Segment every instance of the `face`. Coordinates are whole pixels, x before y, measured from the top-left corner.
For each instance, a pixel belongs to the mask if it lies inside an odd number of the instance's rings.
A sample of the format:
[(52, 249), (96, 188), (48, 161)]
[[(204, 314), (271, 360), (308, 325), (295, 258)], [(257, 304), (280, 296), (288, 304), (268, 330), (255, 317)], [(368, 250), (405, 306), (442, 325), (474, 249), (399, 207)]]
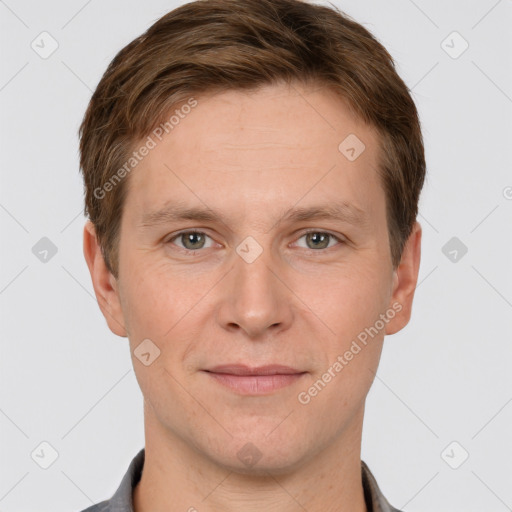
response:
[(240, 471), (269, 470), (274, 472), (299, 466), (339, 440), (360, 433), (364, 402), (378, 365), (384, 336), (402, 328), (408, 321), (419, 262), (419, 225), (415, 225), (400, 267), (392, 269), (384, 191), (377, 175), (379, 140), (376, 132), (353, 116), (344, 102), (326, 89), (279, 85), (248, 93), (233, 91), (197, 98), (197, 105), (154, 147), (131, 174), (121, 227), (118, 281), (108, 274), (97, 255), (90, 226), (86, 230), (86, 254), (97, 293), (105, 299), (101, 305), (112, 332), (129, 338), (134, 370), (146, 402), (145, 413), (166, 437), (187, 446), (217, 464)]

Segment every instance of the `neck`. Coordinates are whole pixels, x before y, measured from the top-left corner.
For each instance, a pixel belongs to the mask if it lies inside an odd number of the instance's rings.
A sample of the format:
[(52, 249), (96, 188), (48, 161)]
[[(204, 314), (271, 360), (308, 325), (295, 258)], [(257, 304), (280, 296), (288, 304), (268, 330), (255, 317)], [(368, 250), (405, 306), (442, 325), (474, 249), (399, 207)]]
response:
[(362, 485), (360, 454), (363, 409), (359, 412), (353, 422), (326, 448), (298, 466), (277, 472), (241, 473), (222, 466), (198, 451), (173, 434), (165, 430), (155, 417), (145, 410), (145, 458), (142, 476), (133, 493), (134, 512), (254, 512), (263, 510), (271, 512), (296, 512), (300, 510), (330, 512), (367, 512)]

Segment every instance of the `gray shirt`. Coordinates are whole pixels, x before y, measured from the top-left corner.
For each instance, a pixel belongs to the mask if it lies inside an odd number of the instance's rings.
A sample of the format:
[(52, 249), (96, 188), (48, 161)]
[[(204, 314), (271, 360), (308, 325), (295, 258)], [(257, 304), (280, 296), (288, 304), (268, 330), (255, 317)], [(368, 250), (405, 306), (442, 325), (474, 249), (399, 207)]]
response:
[[(81, 512), (134, 512), (133, 508), (132, 495), (133, 490), (139, 481), (141, 476), (144, 463), (145, 451), (143, 447), (133, 459), (118, 488), (111, 499), (103, 501), (84, 510)], [(362, 478), (365, 500), (368, 512), (401, 512), (391, 506), (381, 492), (374, 477), (365, 463), (361, 461)]]

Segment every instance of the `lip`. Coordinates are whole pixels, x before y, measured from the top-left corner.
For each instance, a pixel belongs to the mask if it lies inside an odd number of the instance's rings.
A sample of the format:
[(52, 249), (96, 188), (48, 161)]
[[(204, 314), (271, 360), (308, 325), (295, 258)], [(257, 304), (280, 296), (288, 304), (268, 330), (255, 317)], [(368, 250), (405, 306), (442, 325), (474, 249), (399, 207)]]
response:
[(204, 371), (208, 376), (218, 383), (241, 395), (266, 395), (290, 385), (294, 383), (307, 373), (288, 366), (280, 365), (270, 365), (255, 367), (251, 367), (244, 365), (234, 364), (236, 365), (220, 365)]
[(229, 364), (225, 365), (221, 365), (205, 370), (209, 372), (245, 376), (249, 375), (254, 376), (283, 375), (287, 375), (304, 373), (303, 371), (287, 366), (274, 364), (256, 367), (252, 367), (241, 364)]

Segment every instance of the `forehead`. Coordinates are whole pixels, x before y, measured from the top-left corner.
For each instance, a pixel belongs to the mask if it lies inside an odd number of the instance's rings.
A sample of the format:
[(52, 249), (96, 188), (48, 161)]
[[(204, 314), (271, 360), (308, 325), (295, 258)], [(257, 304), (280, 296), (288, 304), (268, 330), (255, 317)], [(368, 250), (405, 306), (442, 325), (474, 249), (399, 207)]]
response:
[(195, 97), (196, 107), (175, 113), (172, 129), (159, 138), (152, 134), (155, 145), (132, 172), (126, 206), (142, 215), (160, 205), (168, 204), (173, 198), (198, 204), (206, 197), (217, 206), (228, 208), (264, 208), (271, 201), (290, 207), (298, 201), (312, 200), (316, 204), (320, 198), (351, 202), (362, 210), (376, 209), (379, 199), (371, 195), (383, 195), (377, 176), (379, 141), (376, 131), (354, 116), (344, 100), (325, 87), (317, 88), (294, 85), (273, 85), (252, 92), (230, 91)]
[[(280, 84), (246, 92), (237, 90), (227, 91), (197, 98), (197, 106), (173, 129), (168, 138), (173, 140), (175, 146), (182, 149), (181, 156), (188, 150), (199, 149), (201, 155), (212, 153), (232, 164), (237, 165), (236, 156), (243, 153), (244, 168), (250, 168), (251, 162), (248, 157), (266, 154), (277, 158), (280, 162), (295, 155), (299, 158), (304, 156), (305, 152), (316, 152), (320, 147), (336, 154), (340, 142), (351, 132), (366, 140), (368, 146), (377, 141), (374, 131), (353, 114), (345, 100), (326, 87)], [(264, 144), (265, 152), (260, 151)]]

